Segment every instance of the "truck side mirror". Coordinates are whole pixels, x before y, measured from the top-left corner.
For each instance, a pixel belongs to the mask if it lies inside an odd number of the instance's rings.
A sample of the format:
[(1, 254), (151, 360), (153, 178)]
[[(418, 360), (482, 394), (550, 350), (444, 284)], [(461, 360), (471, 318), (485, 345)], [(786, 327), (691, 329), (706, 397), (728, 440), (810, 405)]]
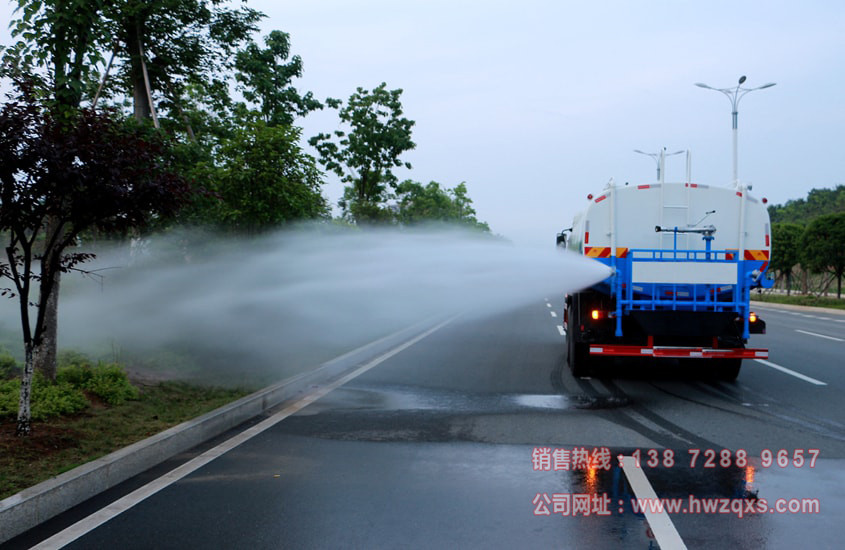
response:
[(562, 233), (556, 235), (556, 245), (560, 247), (566, 247), (566, 235)]

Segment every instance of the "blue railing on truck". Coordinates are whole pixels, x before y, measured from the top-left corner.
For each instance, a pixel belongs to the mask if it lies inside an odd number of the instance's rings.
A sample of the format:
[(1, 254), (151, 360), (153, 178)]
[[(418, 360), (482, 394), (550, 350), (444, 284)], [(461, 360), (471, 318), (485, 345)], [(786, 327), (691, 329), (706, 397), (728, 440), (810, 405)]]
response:
[[(638, 249), (630, 249), (625, 257), (604, 258), (599, 260), (613, 268), (614, 274), (606, 282), (610, 287), (610, 292), (616, 303), (616, 337), (622, 337), (622, 316), (631, 311), (637, 310), (716, 311), (732, 311), (743, 319), (743, 339), (749, 338), (750, 290), (761, 285), (762, 276), (760, 272), (763, 262), (754, 260), (741, 260), (737, 250)], [(686, 262), (708, 264), (732, 264), (736, 266), (736, 284), (694, 283), (645, 283), (632, 280), (634, 262)]]

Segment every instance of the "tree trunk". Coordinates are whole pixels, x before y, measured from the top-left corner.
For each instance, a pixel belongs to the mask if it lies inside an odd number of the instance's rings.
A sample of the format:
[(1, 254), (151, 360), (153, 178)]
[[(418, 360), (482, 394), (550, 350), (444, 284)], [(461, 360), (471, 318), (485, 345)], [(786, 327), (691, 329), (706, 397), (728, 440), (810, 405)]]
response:
[(839, 272), (838, 274), (837, 272), (837, 299), (841, 299), (841, 285), (843, 272)]
[(134, 114), (135, 120), (142, 121), (151, 118), (151, 112), (143, 73), (139, 43), (143, 26), (137, 18), (131, 18), (127, 23), (127, 42), (126, 46), (127, 50), (130, 54), (130, 78), (133, 89)]
[(55, 381), (57, 368), (57, 345), (58, 341), (57, 337), (58, 319), (58, 300), (60, 285), (60, 272), (56, 272), (53, 287), (45, 305), (44, 328), (41, 344), (34, 348), (34, 368), (39, 371), (50, 381)]
[(31, 425), (31, 395), (34, 366), (33, 361), (33, 349), (31, 343), (25, 343), (25, 362), (23, 372), (21, 378), (21, 386), (16, 431), (16, 436), (21, 437), (30, 435), (32, 430)]
[(786, 275), (787, 296), (789, 296), (791, 291), (791, 284), (792, 274), (790, 270)]
[[(54, 282), (45, 305), (44, 318), (44, 328), (39, 345), (33, 347), (34, 369), (41, 372), (48, 380), (55, 381), (56, 376), (58, 311), (60, 280), (61, 271), (57, 271), (54, 275)], [(44, 237), (49, 241), (60, 230), (57, 218), (49, 217)], [(42, 278), (46, 276), (48, 269), (48, 263), (54, 259), (45, 250), (41, 263), (41, 272)]]

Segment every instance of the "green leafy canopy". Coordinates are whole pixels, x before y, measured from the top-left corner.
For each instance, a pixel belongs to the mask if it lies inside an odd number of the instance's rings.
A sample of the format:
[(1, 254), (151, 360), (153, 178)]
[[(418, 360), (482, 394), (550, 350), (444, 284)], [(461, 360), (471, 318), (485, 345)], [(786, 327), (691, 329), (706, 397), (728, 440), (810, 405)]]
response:
[(348, 131), (338, 130), (333, 135), (322, 133), (310, 139), (309, 143), (316, 148), (326, 169), (337, 174), (348, 186), (341, 204), (347, 214), (359, 221), (381, 217), (382, 204), (389, 198), (388, 190), (396, 187), (398, 181), (392, 170), (398, 167), (412, 168), (410, 163), (402, 160), (401, 155), (405, 152), (414, 149), (416, 145), (411, 139), (414, 122), (404, 117), (400, 98), (402, 93), (401, 89), (388, 90), (385, 82), (370, 91), (359, 87), (350, 97), (344, 107), (339, 100), (327, 100), (327, 105), (340, 108), (339, 115), (340, 121), (348, 127)]

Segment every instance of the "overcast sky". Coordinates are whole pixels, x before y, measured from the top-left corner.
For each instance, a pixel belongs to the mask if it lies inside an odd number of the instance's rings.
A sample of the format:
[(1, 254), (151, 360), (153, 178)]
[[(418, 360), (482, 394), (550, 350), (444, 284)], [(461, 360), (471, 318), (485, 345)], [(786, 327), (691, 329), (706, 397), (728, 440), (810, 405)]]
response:
[[(692, 181), (727, 186), (731, 176), (730, 102), (721, 94), (693, 86), (696, 81), (723, 88), (736, 84), (739, 75), (747, 75), (749, 88), (776, 81), (777, 86), (748, 94), (739, 105), (739, 177), (754, 186), (754, 194), (778, 203), (805, 196), (810, 189), (845, 183), (845, 57), (845, 4), (835, 1), (613, 1), (307, 0), (252, 0), (247, 4), (267, 14), (261, 33), (276, 29), (291, 33), (293, 53), (303, 57), (305, 74), (296, 85), (321, 97), (347, 98), (359, 86), (370, 89), (385, 81), (390, 88), (402, 88), (405, 115), (415, 121), (414, 138), (418, 148), (405, 156), (414, 169), (397, 174), (423, 182), (434, 180), (451, 187), (465, 180), (480, 219), (517, 242), (553, 243), (553, 237), (586, 203), (586, 194), (600, 191), (611, 177), (618, 183), (647, 183), (655, 180), (655, 162), (632, 149), (656, 152), (661, 148), (692, 151)], [(337, 128), (336, 112), (328, 111), (299, 120), (307, 136)], [(683, 155), (667, 158), (667, 181), (683, 181), (685, 173)], [(336, 203), (342, 187), (331, 177), (325, 193)], [(12, 3), (3, 1), (1, 20), (8, 20)], [(2, 43), (9, 43), (4, 24)]]

